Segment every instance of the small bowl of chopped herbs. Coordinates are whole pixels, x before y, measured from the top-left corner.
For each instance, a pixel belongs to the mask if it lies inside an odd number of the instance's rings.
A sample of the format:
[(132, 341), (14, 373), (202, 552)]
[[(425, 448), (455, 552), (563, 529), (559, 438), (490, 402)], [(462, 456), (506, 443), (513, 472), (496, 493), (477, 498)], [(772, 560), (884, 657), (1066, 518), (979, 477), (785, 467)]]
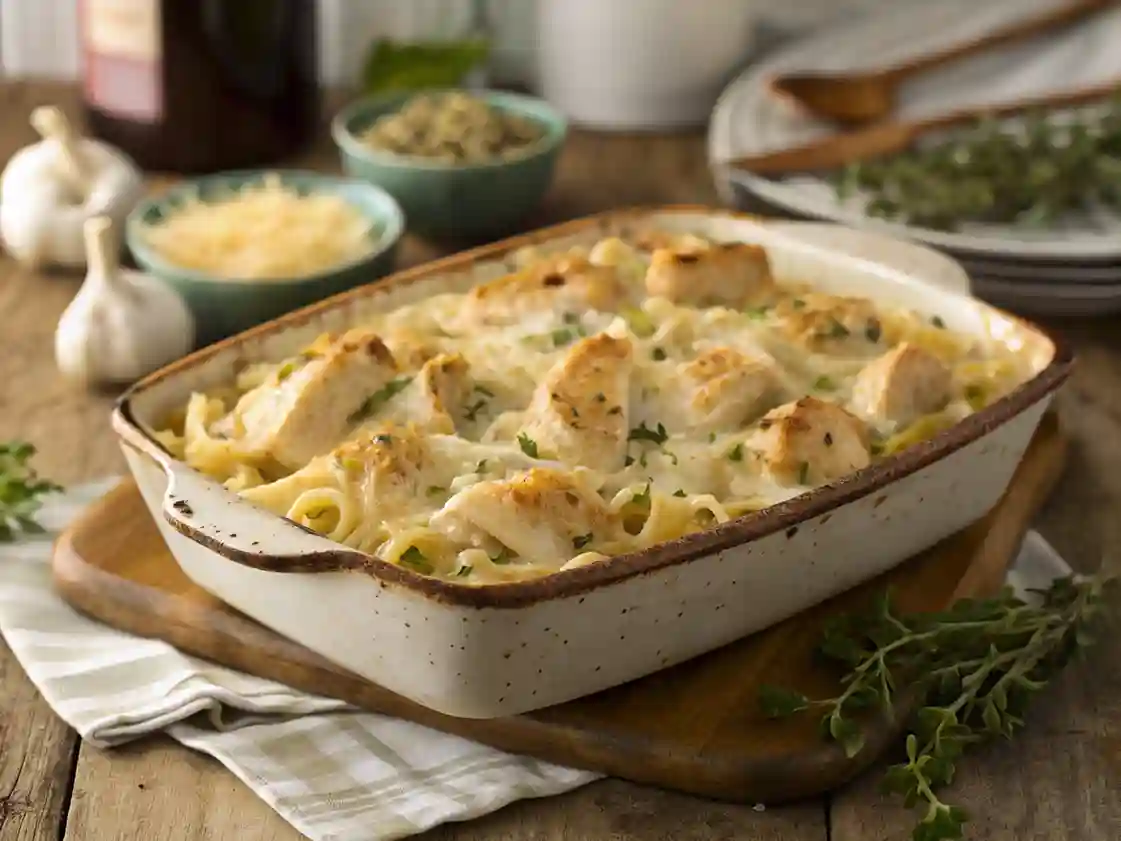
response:
[(567, 120), (541, 99), (506, 92), (440, 89), (417, 92), (395, 93), (362, 99), (341, 110), (331, 125), (345, 173), (380, 186), (394, 196), (404, 210), (410, 228), (418, 233), (436, 236), (468, 237), (509, 233), (540, 202), (550, 186), (560, 152), (567, 135)]

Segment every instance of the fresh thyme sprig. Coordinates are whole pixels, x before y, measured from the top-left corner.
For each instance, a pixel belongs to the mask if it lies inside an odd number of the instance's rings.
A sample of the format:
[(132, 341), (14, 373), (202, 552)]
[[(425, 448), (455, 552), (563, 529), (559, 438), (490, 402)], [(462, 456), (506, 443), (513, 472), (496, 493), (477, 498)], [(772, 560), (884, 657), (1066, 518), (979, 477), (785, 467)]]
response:
[(43, 529), (34, 518), (42, 503), (42, 497), (49, 493), (61, 490), (60, 486), (39, 477), (29, 462), (36, 452), (31, 444), (23, 442), (0, 442), (0, 542), (12, 542), (20, 533), (27, 534), (41, 533)]
[(1011, 737), (1023, 724), (1027, 703), (1076, 652), (1093, 642), (1090, 631), (1104, 611), (1107, 590), (1114, 588), (1112, 579), (1069, 577), (1057, 580), (1032, 603), (1023, 601), (1007, 589), (992, 599), (963, 599), (945, 612), (910, 615), (896, 614), (886, 593), (870, 612), (842, 617), (826, 627), (820, 649), (825, 658), (846, 668), (839, 696), (815, 701), (785, 688), (763, 687), (759, 698), (766, 715), (783, 717), (806, 711), (821, 712), (824, 737), (839, 743), (851, 758), (865, 746), (860, 717), (877, 710), (889, 719), (894, 713), (898, 693), (915, 693), (918, 699), (906, 739), (906, 762), (889, 767), (883, 784), (886, 791), (902, 795), (907, 807), (920, 807), (922, 814), (913, 834), (914, 841), (945, 841), (962, 838), (967, 815), (961, 808), (943, 802), (936, 791), (953, 780), (956, 761), (967, 747), (996, 736)]
[(1097, 107), (1065, 114), (1034, 112), (1019, 120), (981, 119), (973, 126), (933, 142), (924, 142), (893, 156), (851, 164), (831, 179), (839, 199), (861, 192), (868, 197), (867, 214), (939, 230), (953, 231), (970, 222), (1005, 223), (1035, 228), (1046, 227), (1064, 215), (1102, 208), (1115, 212), (1121, 208), (1121, 98), (1114, 98)]

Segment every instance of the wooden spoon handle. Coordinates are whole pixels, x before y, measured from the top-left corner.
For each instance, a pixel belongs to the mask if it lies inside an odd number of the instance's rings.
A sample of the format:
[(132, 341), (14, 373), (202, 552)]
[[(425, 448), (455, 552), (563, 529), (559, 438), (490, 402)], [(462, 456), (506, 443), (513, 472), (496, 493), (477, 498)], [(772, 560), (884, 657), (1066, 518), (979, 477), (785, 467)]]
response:
[(1005, 117), (1038, 109), (1061, 109), (1100, 102), (1121, 91), (1121, 79), (1072, 92), (1053, 94), (996, 105), (959, 110), (923, 120), (889, 122), (832, 136), (795, 148), (734, 159), (724, 165), (765, 177), (774, 177), (799, 172), (811, 172), (837, 169), (848, 164), (900, 152), (924, 134), (973, 122), (982, 117)]
[(909, 77), (986, 49), (1039, 35), (1052, 29), (1073, 23), (1090, 14), (1115, 4), (1117, 0), (1069, 0), (1071, 1), (1054, 10), (1022, 20), (988, 34), (941, 51), (921, 56), (881, 72), (885, 77), (895, 82), (900, 82)]

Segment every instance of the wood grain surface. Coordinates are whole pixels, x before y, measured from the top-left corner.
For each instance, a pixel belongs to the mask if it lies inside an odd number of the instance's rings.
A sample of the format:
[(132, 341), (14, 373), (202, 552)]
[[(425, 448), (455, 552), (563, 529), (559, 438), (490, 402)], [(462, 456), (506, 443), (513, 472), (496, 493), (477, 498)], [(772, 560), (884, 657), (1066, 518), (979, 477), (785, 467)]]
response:
[(506, 750), (687, 793), (746, 803), (779, 803), (828, 792), (848, 782), (895, 740), (896, 728), (884, 720), (870, 722), (865, 750), (851, 760), (836, 745), (822, 742), (815, 717), (803, 716), (780, 722), (766, 720), (755, 703), (760, 685), (787, 686), (815, 696), (830, 697), (841, 691), (834, 671), (824, 667), (815, 654), (824, 621), (843, 612), (865, 609), (888, 588), (901, 611), (942, 611), (958, 598), (989, 595), (998, 590), (1025, 532), (1062, 472), (1067, 444), (1053, 415), (1046, 416), (1004, 497), (985, 519), (879, 578), (768, 630), (694, 660), (594, 696), (524, 715), (490, 720), (461, 719), (438, 714), (349, 673), (221, 604), (184, 575), (167, 549), (133, 481), (127, 479), (96, 504), (57, 540), (53, 562), (55, 587), (74, 607), (118, 629), (165, 640), (189, 653), (310, 692), (341, 698), (365, 709), (413, 721)]
[[(297, 841), (301, 837), (218, 764), (158, 737), (105, 753), (81, 744), (40, 698), (0, 643), (0, 841)], [(1067, 672), (1037, 702), (1026, 729), (1014, 742), (993, 744), (967, 759), (945, 797), (968, 807), (974, 817), (970, 838), (986, 841), (1117, 841), (1121, 832), (1121, 637), (1113, 634)], [(875, 770), (828, 798), (762, 811), (610, 780), (559, 797), (520, 802), (493, 815), (429, 832), (422, 841), (907, 841), (914, 817), (878, 794)], [(110, 395), (90, 395), (67, 386), (56, 372), (50, 350), (55, 323), (77, 288), (78, 278), (30, 274), (0, 256), (0, 440), (20, 436), (41, 447), (40, 467), (51, 477), (68, 484), (125, 471), (108, 423)], [(1078, 570), (1121, 567), (1121, 318), (1048, 322), (1076, 346), (1080, 362), (1060, 401), (1071, 444), (1068, 468), (1035, 525)], [(534, 224), (559, 221), (631, 203), (716, 202), (700, 135), (611, 137), (575, 132), (563, 155), (555, 186)], [(74, 116), (72, 89), (55, 84), (0, 84), (0, 161), (34, 138), (26, 117), (35, 105), (58, 103)], [(403, 259), (411, 264), (454, 249), (410, 240)], [(303, 164), (336, 170), (335, 160), (326, 146)]]

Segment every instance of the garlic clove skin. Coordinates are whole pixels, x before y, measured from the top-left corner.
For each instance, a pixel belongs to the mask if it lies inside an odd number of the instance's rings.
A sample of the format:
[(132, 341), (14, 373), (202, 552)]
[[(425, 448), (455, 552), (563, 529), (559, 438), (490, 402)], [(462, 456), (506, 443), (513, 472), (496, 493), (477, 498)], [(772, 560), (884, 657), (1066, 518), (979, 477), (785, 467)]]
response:
[(169, 286), (145, 273), (121, 269), (116, 260), (116, 238), (112, 235), (107, 217), (95, 217), (85, 225), (90, 268), (85, 282), (60, 319), (55, 335), (55, 355), (58, 368), (67, 378), (87, 386), (114, 385), (129, 383), (189, 353), (194, 343), (195, 327), (192, 315), (180, 296)]
[(144, 194), (144, 184), (141, 171), (123, 152), (99, 141), (82, 138), (76, 140), (89, 174), (88, 191), (81, 201), (75, 202), (71, 188), (58, 172), (62, 150), (58, 143), (48, 139), (25, 147), (12, 156), (0, 177), (0, 236), (7, 251), (20, 263), (31, 268), (50, 266), (77, 269), (87, 266), (82, 227), (87, 220), (96, 216), (107, 216), (114, 225), (122, 225), (128, 214)]

